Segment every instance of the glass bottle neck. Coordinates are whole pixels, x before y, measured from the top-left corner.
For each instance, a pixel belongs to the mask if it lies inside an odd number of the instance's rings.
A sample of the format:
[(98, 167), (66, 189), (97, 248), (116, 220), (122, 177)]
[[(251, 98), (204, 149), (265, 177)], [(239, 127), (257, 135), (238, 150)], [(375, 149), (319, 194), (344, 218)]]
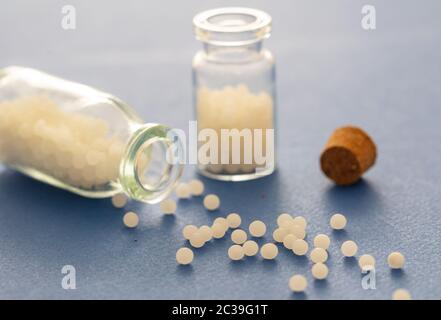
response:
[(209, 60), (221, 61), (226, 62), (240, 62), (257, 59), (260, 55), (262, 50), (262, 40), (254, 43), (240, 46), (236, 46), (218, 45), (208, 43), (204, 43), (203, 48), (206, 55)]
[(182, 173), (183, 167), (183, 147), (182, 143), (172, 129), (160, 124), (146, 124), (141, 126), (137, 126), (128, 143), (120, 166), (119, 181), (124, 191), (133, 199), (149, 203), (157, 203), (164, 199), (174, 187)]

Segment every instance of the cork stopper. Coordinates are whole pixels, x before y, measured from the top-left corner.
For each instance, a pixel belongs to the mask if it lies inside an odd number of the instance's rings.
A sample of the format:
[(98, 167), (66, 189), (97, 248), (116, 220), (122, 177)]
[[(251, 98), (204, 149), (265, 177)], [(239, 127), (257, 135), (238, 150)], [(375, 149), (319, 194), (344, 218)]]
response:
[(335, 130), (330, 137), (320, 158), (321, 168), (325, 175), (334, 181), (337, 185), (349, 185), (358, 181), (364, 172), (368, 170), (375, 162), (376, 158), (376, 147), (373, 141), (366, 132), (359, 128), (351, 126), (345, 126)]

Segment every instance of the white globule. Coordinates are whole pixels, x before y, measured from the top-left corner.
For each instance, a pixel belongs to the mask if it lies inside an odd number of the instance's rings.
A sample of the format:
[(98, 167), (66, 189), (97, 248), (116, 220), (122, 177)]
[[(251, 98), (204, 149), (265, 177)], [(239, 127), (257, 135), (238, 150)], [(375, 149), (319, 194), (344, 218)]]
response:
[(191, 197), (192, 193), (189, 184), (181, 182), (181, 183), (178, 184), (175, 189), (176, 196), (181, 199), (188, 199)]
[(297, 239), (293, 234), (289, 234), (284, 237), (283, 242), (284, 247), (288, 249), (292, 249), (294, 247), (292, 247), (295, 240), (297, 240)]
[(232, 245), (228, 250), (228, 255), (232, 261), (233, 260), (236, 261), (242, 259), (244, 256), (244, 250), (242, 246), (235, 244), (236, 245)]
[(204, 207), (208, 210), (213, 211), (218, 209), (220, 205), (220, 200), (218, 196), (213, 194), (208, 194), (210, 195), (205, 196), (203, 201)]
[(191, 249), (187, 248), (181, 248), (177, 250), (176, 255), (176, 260), (179, 264), (183, 265), (187, 265), (191, 263), (193, 261), (194, 257), (193, 251)]
[(125, 226), (129, 228), (133, 228), (137, 227), (139, 222), (139, 218), (137, 214), (133, 212), (128, 212), (124, 215), (123, 220), (123, 222)]
[(351, 240), (347, 240), (349, 241), (345, 241), (341, 246), (341, 250), (342, 254), (346, 257), (351, 257), (355, 256), (358, 250), (358, 248), (357, 244), (353, 241)]
[(322, 263), (326, 262), (328, 258), (328, 254), (326, 250), (322, 248), (315, 248), (311, 251), (310, 256), (310, 258), (312, 262), (317, 263)]
[(307, 222), (305, 218), (301, 216), (298, 216), (294, 218), (293, 221), (294, 224), (299, 226), (304, 229), (307, 227)]
[(191, 236), (194, 232), (198, 231), (198, 228), (196, 226), (192, 225), (187, 225), (183, 228), (182, 233), (185, 239), (190, 240)]
[(244, 250), (244, 254), (247, 256), (255, 256), (258, 252), (259, 248), (258, 243), (252, 240), (247, 240), (242, 246)]
[(289, 280), (289, 288), (294, 292), (303, 292), (307, 287), (307, 281), (305, 277), (301, 275), (293, 275)]
[(330, 243), (330, 239), (327, 235), (323, 234), (320, 234), (316, 236), (313, 241), (315, 247), (322, 248), (326, 250), (329, 248)]
[(201, 196), (203, 193), (205, 188), (203, 182), (199, 180), (195, 179), (192, 179), (188, 184), (192, 195), (195, 196)]
[(128, 198), (126, 194), (122, 193), (117, 193), (119, 194), (114, 195), (111, 200), (112, 204), (115, 208), (122, 208), (127, 204), (128, 200)]
[(293, 219), (293, 218), (290, 214), (286, 213), (283, 213), (279, 215), (277, 219), (277, 225), (280, 227), (282, 227), (286, 221), (292, 221)]
[(288, 228), (288, 232), (293, 235), (298, 239), (304, 239), (306, 235), (305, 229), (299, 225), (295, 224), (292, 223)]
[(194, 232), (190, 237), (190, 244), (195, 248), (201, 248), (205, 243), (205, 238), (206, 238), (203, 233), (198, 230), (199, 231)]
[(229, 228), (237, 228), (240, 226), (241, 222), (241, 218), (239, 214), (235, 213), (231, 213), (226, 217), (228, 224)]
[(272, 243), (266, 243), (261, 247), (260, 252), (261, 255), (264, 259), (271, 260), (277, 257), (278, 253), (278, 249), (276, 245)]
[(280, 228), (280, 227), (276, 229), (275, 229), (273, 233), (273, 239), (277, 242), (282, 243), (284, 239), (288, 234), (288, 230), (284, 228)]
[(204, 241), (206, 242), (210, 241), (213, 237), (213, 233), (212, 229), (208, 226), (204, 225), (205, 226), (201, 226), (198, 230), (203, 236), (204, 237)]
[(326, 278), (329, 272), (329, 270), (327, 266), (325, 264), (321, 263), (318, 263), (314, 264), (311, 270), (312, 274), (315, 279), (322, 280)]
[[(208, 128), (214, 130), (218, 133), (218, 145), (221, 146), (221, 130), (230, 129), (236, 129), (240, 131), (244, 129), (260, 129), (264, 132), (261, 144), (265, 146), (266, 140), (265, 129), (273, 129), (273, 101), (271, 95), (266, 92), (253, 93), (245, 84), (240, 84), (236, 86), (228, 86), (218, 89), (213, 89), (206, 87), (200, 87), (196, 96), (196, 105), (198, 121), (198, 128), (203, 129)], [(229, 174), (248, 173), (252, 172), (257, 168), (256, 161), (252, 153), (250, 163), (243, 160), (238, 164), (211, 164), (207, 165), (207, 169), (213, 173), (225, 173)], [(227, 150), (221, 150), (221, 152), (232, 154), (233, 148), (231, 144)], [(251, 135), (251, 146), (258, 143), (254, 139), (254, 135)], [(241, 143), (241, 154), (244, 148)]]
[(219, 224), (225, 231), (227, 231), (229, 227), (228, 221), (227, 219), (222, 217), (219, 217), (214, 220), (213, 225), (215, 224)]
[(219, 223), (214, 223), (211, 228), (213, 232), (213, 238), (218, 239), (222, 238), (225, 236), (226, 232), (226, 230), (223, 224)]
[(280, 228), (289, 229), (293, 224), (293, 219), (284, 219), (280, 221), (280, 225), (278, 224)]
[(392, 299), (395, 300), (410, 300), (412, 299), (411, 295), (409, 291), (405, 289), (399, 289), (395, 290), (392, 296)]
[(405, 262), (405, 260), (404, 255), (399, 252), (393, 252), (388, 256), (387, 261), (389, 266), (393, 269), (399, 269), (403, 267)]
[(265, 235), (266, 231), (266, 226), (262, 221), (258, 220), (254, 221), (249, 225), (249, 230), (250, 234), (254, 237), (261, 237)]
[(292, 245), (292, 249), (293, 253), (297, 255), (302, 256), (306, 254), (309, 248), (309, 246), (307, 242), (305, 240), (301, 239), (297, 239), (293, 241)]
[(332, 216), (330, 220), (330, 225), (332, 229), (339, 230), (344, 229), (347, 223), (347, 220), (345, 216), (341, 214), (338, 213), (333, 215)]
[(236, 229), (238, 230), (234, 230), (231, 234), (231, 237), (232, 241), (236, 244), (242, 244), (247, 241), (247, 235), (245, 231), (240, 229)]
[(363, 254), (359, 259), (359, 266), (363, 271), (363, 269), (367, 269), (371, 267), (375, 267), (375, 258), (372, 256), (367, 254)]
[(119, 167), (125, 148), (125, 143), (118, 136), (113, 135), (106, 121), (90, 115), (65, 111), (47, 97), (41, 96), (32, 96), (8, 102), (0, 103), (0, 109), (2, 113), (0, 119), (0, 160), (7, 164), (27, 166), (44, 173), (70, 185), (88, 190), (117, 180), (119, 173)]
[(164, 199), (160, 204), (160, 211), (164, 214), (170, 215), (175, 213), (177, 209), (177, 205), (175, 201), (172, 199)]

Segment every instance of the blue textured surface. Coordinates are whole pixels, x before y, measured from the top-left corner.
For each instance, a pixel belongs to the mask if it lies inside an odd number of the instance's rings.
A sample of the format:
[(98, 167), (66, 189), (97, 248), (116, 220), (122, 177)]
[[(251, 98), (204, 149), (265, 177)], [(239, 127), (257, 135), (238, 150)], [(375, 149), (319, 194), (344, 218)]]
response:
[[(127, 207), (141, 213), (141, 225), (135, 230), (126, 230), (120, 222), (124, 211), (111, 208), (110, 201), (85, 199), (34, 181), (11, 171), (0, 169), (0, 298), (232, 298), (388, 299), (396, 288), (407, 287), (415, 298), (441, 298), (440, 252), (441, 234), (441, 128), (441, 75), (441, 26), (439, 1), (368, 1), (377, 8), (377, 30), (369, 32), (360, 29), (362, 1), (241, 1), (245, 5), (267, 10), (274, 17), (274, 33), (267, 45), (276, 55), (278, 66), (278, 158), (278, 173), (262, 180), (233, 184), (204, 180), (207, 191), (218, 193), (223, 202), (219, 213), (206, 213), (199, 198), (180, 202), (177, 217), (162, 217), (157, 207), (132, 203)], [(147, 120), (184, 128), (192, 117), (190, 70), (191, 57), (200, 46), (192, 37), (191, 17), (200, 10), (233, 3), (229, 1), (161, 1), (159, 5), (144, 1), (127, 1), (118, 5), (103, 1), (70, 1), (77, 9), (77, 31), (63, 31), (60, 27), (62, 1), (35, 1), (3, 2), (0, 9), (0, 65), (16, 64), (34, 67), (114, 93), (135, 107)], [(309, 261), (282, 249), (276, 261), (263, 261), (259, 258), (249, 258), (241, 262), (229, 262), (226, 252), (231, 240), (224, 238), (197, 251), (195, 260), (191, 267), (178, 267), (174, 261), (175, 250), (184, 244), (180, 230), (186, 223), (204, 224), (231, 211), (241, 212), (245, 224), (256, 218), (263, 219), (273, 230), (277, 213), (285, 211), (303, 215), (309, 220), (308, 241), (319, 232), (329, 233), (332, 240), (329, 263), (330, 273), (327, 282), (312, 281)], [(348, 122), (363, 127), (374, 137), (379, 149), (378, 162), (361, 183), (349, 188), (334, 187), (319, 171), (318, 156), (328, 136), (334, 128)], [(360, 252), (373, 254), (377, 260), (377, 289), (366, 291), (361, 288), (361, 275), (354, 259), (342, 259), (338, 249), (344, 239), (353, 239), (359, 244)], [(308, 275), (309, 287), (305, 295), (293, 295), (287, 287), (288, 279), (294, 272)], [(61, 289), (61, 267), (67, 264), (75, 265), (77, 272), (77, 289), (68, 291)], [(390, 272), (385, 258), (393, 250), (400, 250), (408, 259), (403, 272)], [(349, 221), (345, 232), (331, 232), (328, 223), (331, 212), (345, 212)], [(186, 179), (194, 175), (194, 168), (187, 168)]]

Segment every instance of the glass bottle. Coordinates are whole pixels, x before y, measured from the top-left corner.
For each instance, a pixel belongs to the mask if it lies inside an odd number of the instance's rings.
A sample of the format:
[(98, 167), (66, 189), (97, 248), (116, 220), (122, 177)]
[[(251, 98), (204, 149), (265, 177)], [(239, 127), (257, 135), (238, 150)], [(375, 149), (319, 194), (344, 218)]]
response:
[(275, 102), (275, 62), (271, 52), (262, 47), (262, 41), (270, 36), (271, 26), (271, 17), (263, 11), (247, 8), (228, 7), (205, 11), (195, 16), (193, 22), (196, 38), (203, 43), (203, 49), (196, 53), (193, 60), (194, 101), (198, 130), (198, 168), (201, 174), (215, 179), (229, 181), (239, 181), (253, 179), (271, 174), (275, 168), (274, 134)]
[(18, 67), (9, 67), (0, 70), (0, 161), (6, 165), (36, 179), (84, 196), (96, 198), (108, 197), (124, 191), (131, 198), (149, 203), (159, 202), (171, 191), (182, 172), (182, 156), (183, 152), (181, 142), (170, 128), (160, 124), (149, 123), (145, 124), (128, 105), (114, 96), (84, 85), (64, 80), (33, 69)]

